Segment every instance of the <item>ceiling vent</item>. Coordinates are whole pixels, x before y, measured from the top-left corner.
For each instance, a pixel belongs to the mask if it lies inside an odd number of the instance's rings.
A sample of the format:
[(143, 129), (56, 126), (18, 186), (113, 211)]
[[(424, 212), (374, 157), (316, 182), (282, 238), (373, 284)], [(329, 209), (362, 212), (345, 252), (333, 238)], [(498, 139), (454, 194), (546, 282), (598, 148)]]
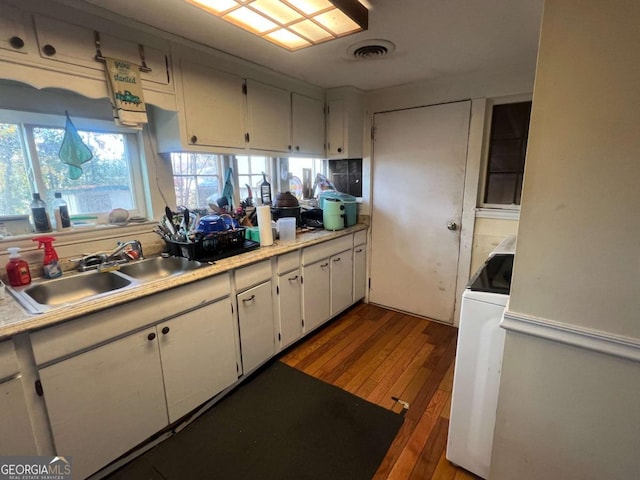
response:
[(390, 54), (395, 50), (395, 46), (392, 42), (384, 40), (367, 40), (351, 45), (347, 50), (347, 55), (349, 58), (364, 59), (375, 59), (384, 57)]

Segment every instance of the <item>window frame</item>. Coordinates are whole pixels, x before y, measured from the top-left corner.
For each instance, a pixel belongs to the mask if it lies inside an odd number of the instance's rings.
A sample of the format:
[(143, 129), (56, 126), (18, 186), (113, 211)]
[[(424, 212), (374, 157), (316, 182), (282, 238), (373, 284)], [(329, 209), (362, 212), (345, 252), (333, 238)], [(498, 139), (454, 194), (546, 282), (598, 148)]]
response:
[[(147, 217), (147, 195), (148, 183), (143, 175), (144, 152), (141, 135), (141, 130), (137, 129), (118, 126), (111, 122), (103, 120), (80, 117), (73, 117), (72, 120), (77, 130), (100, 133), (123, 134), (127, 151), (132, 195), (137, 208), (129, 210), (130, 216)], [(5, 109), (0, 109), (0, 123), (17, 124), (20, 130), (20, 139), (23, 151), (28, 160), (27, 173), (30, 185), (36, 185), (41, 196), (46, 190), (40, 169), (41, 165), (40, 160), (34, 161), (34, 157), (38, 158), (35, 148), (33, 133), (34, 128), (65, 129), (66, 116)], [(109, 212), (92, 212), (87, 214), (95, 215), (106, 218)]]
[(519, 217), (520, 208), (520, 204), (502, 204), (488, 203), (484, 201), (487, 185), (487, 173), (489, 166), (489, 155), (491, 139), (491, 129), (494, 106), (508, 104), (532, 101), (532, 94), (526, 94), (512, 95), (487, 99), (485, 114), (480, 173), (477, 202), (478, 208), (478, 212), (485, 213), (487, 217), (496, 218), (496, 214), (499, 218)]

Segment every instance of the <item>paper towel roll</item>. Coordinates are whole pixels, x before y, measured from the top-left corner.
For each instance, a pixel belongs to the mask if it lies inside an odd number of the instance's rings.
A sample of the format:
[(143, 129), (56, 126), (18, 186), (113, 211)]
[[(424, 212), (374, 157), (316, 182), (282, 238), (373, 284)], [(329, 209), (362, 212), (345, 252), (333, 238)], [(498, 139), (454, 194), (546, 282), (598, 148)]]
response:
[(257, 216), (260, 238), (260, 246), (268, 246), (273, 244), (273, 235), (271, 221), (271, 208), (268, 204), (264, 206), (257, 206)]

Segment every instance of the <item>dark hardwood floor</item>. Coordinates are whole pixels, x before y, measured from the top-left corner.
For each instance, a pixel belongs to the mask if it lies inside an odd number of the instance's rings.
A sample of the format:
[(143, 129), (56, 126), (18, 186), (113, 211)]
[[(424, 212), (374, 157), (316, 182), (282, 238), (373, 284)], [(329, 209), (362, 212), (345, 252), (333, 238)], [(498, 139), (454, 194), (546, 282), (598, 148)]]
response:
[(404, 408), (394, 397), (409, 404), (404, 423), (373, 479), (449, 480), (477, 479), (477, 477), (452, 465), (445, 457), (457, 332), (455, 328), (371, 305), (360, 303), (305, 340), (288, 351), (281, 357), (281, 361), (324, 381), (333, 384), (380, 406), (399, 412)]

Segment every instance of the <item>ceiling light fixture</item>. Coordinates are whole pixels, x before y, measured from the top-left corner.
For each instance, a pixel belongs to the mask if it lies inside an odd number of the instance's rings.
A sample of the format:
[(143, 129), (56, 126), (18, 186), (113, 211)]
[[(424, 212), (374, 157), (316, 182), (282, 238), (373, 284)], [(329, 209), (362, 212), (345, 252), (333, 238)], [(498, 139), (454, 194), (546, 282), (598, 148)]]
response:
[(208, 12), (288, 50), (293, 51), (368, 29), (368, 9), (357, 0), (185, 0), (188, 2)]

